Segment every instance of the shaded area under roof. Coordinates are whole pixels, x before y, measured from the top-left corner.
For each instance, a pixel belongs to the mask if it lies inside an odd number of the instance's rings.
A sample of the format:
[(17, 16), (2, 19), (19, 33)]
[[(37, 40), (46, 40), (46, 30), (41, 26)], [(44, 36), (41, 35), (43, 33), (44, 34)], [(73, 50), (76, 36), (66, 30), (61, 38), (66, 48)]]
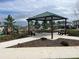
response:
[(65, 36), (66, 34), (66, 23), (67, 25), (66, 21), (67, 23), (67, 18), (57, 15), (53, 13), (48, 12), (44, 12), (44, 13), (39, 14), (30, 18), (27, 19), (28, 23), (28, 33), (30, 33), (29, 29), (30, 31), (30, 26), (29, 28), (30, 24), (29, 26), (29, 21), (33, 20), (38, 21), (51, 21), (50, 24), (51, 24), (50, 28), (51, 26), (51, 39), (53, 39), (53, 25), (52, 21), (54, 20), (65, 20), (65, 28), (64, 26), (65, 32)]

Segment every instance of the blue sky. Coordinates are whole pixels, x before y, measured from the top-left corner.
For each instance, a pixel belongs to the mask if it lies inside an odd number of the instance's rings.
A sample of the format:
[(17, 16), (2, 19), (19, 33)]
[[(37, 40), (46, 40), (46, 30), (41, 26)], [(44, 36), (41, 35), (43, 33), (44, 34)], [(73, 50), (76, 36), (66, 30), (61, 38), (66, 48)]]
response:
[(0, 0), (0, 19), (1, 17), (0, 21), (4, 21), (2, 20), (9, 14), (10, 14), (18, 21), (25, 21), (26, 18), (40, 13), (47, 11), (58, 14), (59, 15), (69, 18), (71, 20), (75, 18), (74, 13), (75, 8), (76, 10), (76, 5), (78, 1), (79, 0)]

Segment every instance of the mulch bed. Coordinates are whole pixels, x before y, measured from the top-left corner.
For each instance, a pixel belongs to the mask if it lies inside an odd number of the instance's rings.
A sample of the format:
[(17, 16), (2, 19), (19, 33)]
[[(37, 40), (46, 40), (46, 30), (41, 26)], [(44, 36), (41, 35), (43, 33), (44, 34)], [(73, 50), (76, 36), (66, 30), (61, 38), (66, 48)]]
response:
[(9, 47), (7, 48), (13, 48), (26, 47), (50, 47), (63, 46), (79, 46), (79, 40), (73, 40), (62, 38), (60, 38), (56, 40), (51, 40), (44, 38), (39, 38), (41, 39), (30, 41), (31, 42), (20, 43), (16, 45)]

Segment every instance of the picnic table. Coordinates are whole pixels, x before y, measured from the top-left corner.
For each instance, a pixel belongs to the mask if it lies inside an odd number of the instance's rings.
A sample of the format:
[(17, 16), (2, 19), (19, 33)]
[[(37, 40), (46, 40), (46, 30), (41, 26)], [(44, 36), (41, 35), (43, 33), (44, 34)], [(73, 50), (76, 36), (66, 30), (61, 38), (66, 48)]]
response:
[(58, 34), (61, 35), (65, 34), (65, 30), (63, 29), (59, 30), (58, 29)]

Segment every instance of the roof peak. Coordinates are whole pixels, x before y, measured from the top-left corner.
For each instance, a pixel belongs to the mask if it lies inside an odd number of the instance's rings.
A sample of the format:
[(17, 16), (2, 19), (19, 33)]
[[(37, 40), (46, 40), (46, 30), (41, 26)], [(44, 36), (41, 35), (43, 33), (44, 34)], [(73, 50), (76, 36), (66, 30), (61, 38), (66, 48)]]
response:
[(54, 17), (58, 17), (62, 19), (66, 18), (61, 16), (60, 16), (51, 12), (47, 11), (42, 13), (41, 13), (34, 16), (28, 19), (36, 18), (45, 17), (49, 17), (53, 16)]
[(46, 16), (57, 15), (48, 11), (41, 13), (33, 17), (39, 17)]

